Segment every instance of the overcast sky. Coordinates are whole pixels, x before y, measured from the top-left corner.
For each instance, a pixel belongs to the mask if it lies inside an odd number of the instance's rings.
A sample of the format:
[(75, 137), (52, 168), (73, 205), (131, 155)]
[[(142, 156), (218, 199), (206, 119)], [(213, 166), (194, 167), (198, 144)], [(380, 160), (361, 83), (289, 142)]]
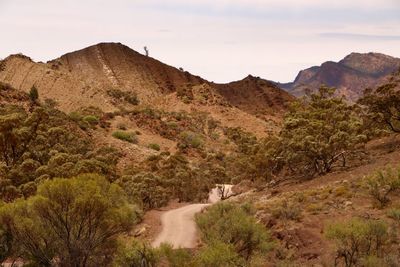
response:
[(0, 0), (0, 59), (10, 54), (22, 52), (37, 61), (45, 61), (56, 58), (67, 52), (77, 50), (101, 42), (121, 42), (142, 53), (145, 45), (149, 48), (151, 56), (176, 67), (182, 67), (211, 81), (220, 82), (238, 80), (249, 74), (277, 81), (285, 82), (293, 80), (299, 70), (330, 60), (338, 61), (351, 52), (380, 52), (400, 58), (400, 0), (144, 0)]

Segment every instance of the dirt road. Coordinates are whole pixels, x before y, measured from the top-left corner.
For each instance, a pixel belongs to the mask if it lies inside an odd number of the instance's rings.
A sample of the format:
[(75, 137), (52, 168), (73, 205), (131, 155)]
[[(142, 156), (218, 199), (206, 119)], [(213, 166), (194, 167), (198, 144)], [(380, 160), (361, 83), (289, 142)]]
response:
[[(192, 248), (196, 247), (197, 243), (197, 230), (196, 225), (194, 219), (195, 214), (199, 212), (204, 208), (220, 200), (220, 196), (217, 187), (210, 192), (209, 199), (209, 203), (205, 204), (193, 204), (189, 205), (176, 209), (165, 212), (161, 217), (162, 226), (162, 230), (161, 232), (152, 244), (153, 247), (158, 247), (162, 243), (167, 243), (171, 244), (175, 248)], [(225, 185), (225, 194), (229, 195), (232, 185)]]

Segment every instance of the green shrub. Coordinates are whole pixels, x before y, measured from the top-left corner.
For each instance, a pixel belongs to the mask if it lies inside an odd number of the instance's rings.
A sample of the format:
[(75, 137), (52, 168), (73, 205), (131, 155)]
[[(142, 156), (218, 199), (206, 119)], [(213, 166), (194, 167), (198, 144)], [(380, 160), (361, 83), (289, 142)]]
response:
[(396, 221), (398, 223), (400, 223), (400, 209), (396, 208), (392, 208), (394, 209), (390, 209), (387, 213), (387, 216), (392, 219)]
[(168, 128), (174, 129), (178, 129), (178, 124), (176, 122), (172, 121), (171, 122), (167, 122), (166, 124)]
[(82, 130), (86, 130), (92, 127), (93, 125), (89, 122), (94, 118), (89, 118), (92, 116), (88, 116), (90, 117), (86, 119), (90, 120), (88, 121), (83, 118), (88, 117), (83, 115), (80, 112), (76, 111), (73, 112), (69, 113), (69, 118), (73, 120), (73, 121), (77, 123)]
[(161, 119), (162, 111), (154, 109), (148, 106), (147, 105), (144, 109), (140, 110), (140, 114), (141, 113), (151, 118), (156, 119)]
[(310, 178), (314, 175), (319, 175), (331, 172), (335, 167), (346, 167), (346, 158), (354, 152), (359, 150), (360, 146), (366, 142), (366, 137), (361, 132), (362, 121), (352, 106), (348, 105), (344, 98), (335, 96), (335, 88), (330, 88), (323, 86), (317, 92), (310, 95), (308, 99), (299, 100), (293, 103), (285, 117), (282, 129), (280, 133), (282, 152), (281, 156), (290, 167), (292, 171), (306, 178)]
[[(10, 255), (11, 257), (12, 249), (12, 236), (11, 232), (2, 225), (0, 225), (0, 262), (4, 262)], [(0, 203), (0, 207), (1, 209), (1, 205)]]
[(72, 111), (74, 112), (69, 113), (69, 117), (74, 121), (78, 121), (82, 119), (83, 116), (78, 112), (76, 111)]
[(132, 226), (139, 221), (133, 206), (128, 203), (123, 190), (114, 184), (110, 184), (105, 178), (95, 174), (87, 174), (67, 179), (55, 179), (46, 181), (40, 185), (36, 196), (5, 205), (0, 210), (0, 224), (8, 229), (12, 235), (14, 257), (21, 257), (25, 263), (29, 261), (37, 266), (52, 266), (52, 260), (57, 258), (60, 266), (85, 266), (88, 261), (91, 266), (107, 266), (108, 258), (103, 255), (113, 256), (117, 248), (117, 241), (120, 236), (129, 232)]
[(39, 97), (39, 93), (37, 88), (34, 86), (32, 86), (29, 93), (29, 97), (32, 102), (36, 102), (37, 101)]
[(117, 100), (124, 101), (129, 103), (133, 105), (137, 105), (139, 104), (139, 100), (136, 93), (134, 92), (128, 92), (117, 89), (111, 89), (107, 91), (107, 94)]
[(335, 241), (337, 249), (337, 259), (342, 259), (346, 267), (355, 266), (364, 258), (371, 256), (383, 257), (383, 255), (385, 246), (389, 239), (388, 228), (385, 222), (381, 221), (377, 221), (356, 219), (352, 219), (348, 221), (328, 225), (325, 230), (325, 234), (328, 239)]
[(278, 203), (276, 204), (272, 210), (272, 214), (276, 219), (280, 219), (289, 220), (299, 221), (302, 215), (302, 210), (299, 204), (289, 201), (285, 200)]
[[(228, 247), (222, 247), (218, 246), (215, 248), (218, 252), (231, 250), (229, 258), (235, 259), (239, 256), (246, 261), (251, 261), (255, 256), (263, 255), (271, 249), (273, 245), (270, 235), (263, 225), (257, 223), (251, 206), (247, 205), (240, 205), (224, 202), (220, 202), (207, 209), (206, 212), (196, 215), (196, 221), (201, 233), (202, 240), (209, 246), (213, 246), (217, 243), (222, 243), (228, 245)], [(212, 254), (216, 251), (212, 250), (205, 254)]]
[(113, 137), (124, 141), (137, 144), (138, 142), (138, 140), (136, 134), (132, 132), (118, 131), (114, 131), (112, 135)]
[(217, 140), (221, 137), (220, 136), (218, 133), (214, 132), (210, 134), (210, 136), (213, 140)]
[(161, 146), (155, 143), (152, 143), (148, 145), (148, 148), (158, 151), (160, 151), (161, 148), (159, 147)]
[(118, 253), (114, 261), (114, 267), (127, 266), (150, 266), (148, 267), (155, 266), (159, 262), (159, 258), (158, 251), (152, 248), (148, 245), (135, 240), (130, 246), (121, 248)]
[(251, 133), (247, 132), (243, 130), (239, 127), (234, 127), (236, 128), (228, 128), (224, 129), (224, 132), (227, 137), (237, 145), (239, 152), (244, 154), (248, 154), (252, 153), (253, 149), (253, 148), (257, 143), (257, 139), (255, 135)]
[(238, 255), (235, 251), (234, 245), (228, 244), (224, 244), (226, 243), (216, 241), (208, 246), (202, 248), (198, 254), (195, 259), (196, 266), (207, 267), (213, 267), (218, 266), (216, 267), (246, 266), (245, 260)]
[(141, 204), (144, 209), (150, 209), (163, 206), (171, 199), (177, 199), (182, 202), (195, 202), (199, 203), (208, 199), (210, 190), (215, 186), (215, 171), (211, 170), (207, 167), (200, 168), (192, 165), (182, 154), (171, 154), (163, 152), (149, 156), (141, 165), (131, 168), (125, 169), (124, 174), (126, 174), (116, 181), (124, 188), (127, 194), (134, 201)]
[(367, 122), (366, 124), (368, 127), (367, 131), (377, 130), (382, 131), (382, 129), (398, 133), (400, 132), (400, 95), (398, 89), (400, 85), (400, 68), (387, 80), (387, 83), (381, 85), (374, 90), (370, 89), (365, 90), (363, 97), (359, 99), (359, 103), (365, 108), (366, 118), (364, 118)]
[(192, 148), (200, 148), (203, 146), (204, 142), (201, 136), (200, 135), (193, 132), (187, 131), (185, 131), (180, 134), (180, 140), (178, 144), (178, 147), (181, 149)]
[[(0, 136), (6, 136), (0, 148), (0, 199), (9, 202), (20, 196), (27, 197), (35, 193), (35, 185), (39, 184), (41, 180), (56, 177), (70, 177), (83, 172), (94, 171), (105, 175), (110, 179), (114, 179), (117, 154), (115, 149), (97, 149), (89, 135), (82, 133), (79, 127), (89, 127), (88, 123), (83, 120), (83, 116), (78, 112), (73, 112), (69, 116), (51, 106), (45, 106), (35, 107), (33, 111), (29, 112), (16, 106), (5, 105), (0, 108), (0, 124), (6, 127), (1, 127)], [(5, 170), (3, 166), (7, 166), (7, 172)]]
[(116, 181), (125, 191), (129, 197), (130, 201), (139, 204), (143, 210), (148, 210), (161, 207), (167, 204), (171, 197), (165, 182), (162, 178), (151, 173), (141, 173), (134, 175), (125, 175)]
[(323, 203), (309, 203), (311, 204), (307, 205), (306, 210), (312, 214), (315, 215), (319, 213), (323, 210), (324, 206)]
[(384, 259), (376, 257), (377, 256), (370, 256), (363, 258), (361, 261), (362, 266), (365, 267), (375, 267), (379, 266), (381, 267), (388, 266), (384, 260)]
[(187, 250), (183, 249), (174, 249), (171, 245), (167, 244), (161, 244), (160, 249), (159, 247), (158, 252), (159, 254), (161, 259), (163, 259), (168, 262), (168, 266), (171, 267), (193, 267), (192, 256)]
[(366, 178), (366, 182), (365, 183), (369, 193), (373, 198), (378, 205), (378, 207), (382, 208), (386, 206), (390, 201), (390, 195), (399, 190), (400, 188), (400, 168), (394, 170), (390, 168), (385, 170), (381, 170), (374, 174)]
[(91, 125), (97, 125), (99, 122), (99, 118), (96, 116), (92, 115), (88, 115), (86, 116), (85, 116), (81, 119), (84, 121), (90, 124)]

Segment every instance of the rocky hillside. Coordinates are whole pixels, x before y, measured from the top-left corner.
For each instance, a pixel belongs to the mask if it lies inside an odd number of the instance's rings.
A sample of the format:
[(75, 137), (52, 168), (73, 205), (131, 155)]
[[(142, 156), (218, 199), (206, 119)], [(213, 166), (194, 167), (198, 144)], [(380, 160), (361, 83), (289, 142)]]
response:
[[(181, 97), (189, 92), (188, 100), (192, 100), (192, 91), (199, 87), (205, 87), (229, 104), (242, 109), (246, 112), (257, 113), (266, 111), (273, 112), (285, 109), (286, 103), (292, 99), (290, 95), (270, 83), (252, 78), (230, 84), (218, 85), (211, 83), (199, 77), (167, 65), (152, 58), (138, 53), (126, 46), (119, 43), (101, 43), (81, 50), (66, 54), (57, 59), (44, 63), (38, 63), (23, 55), (11, 55), (1, 63), (0, 74), (0, 81), (9, 84), (15, 88), (27, 92), (34, 84), (38, 89), (42, 98), (50, 98), (56, 100), (63, 111), (72, 111), (85, 106), (93, 106), (98, 107), (105, 111), (115, 111), (122, 105), (126, 108), (132, 101), (121, 103), (120, 99), (135, 96), (140, 103), (153, 105), (158, 98), (177, 92)], [(253, 103), (257, 103), (254, 107)]]
[(290, 94), (283, 94), (281, 89), (271, 82), (260, 78), (249, 75), (244, 79), (226, 84), (217, 85), (217, 90), (228, 102), (237, 107), (250, 113), (259, 115), (264, 114), (269, 114), (282, 111), (286, 109), (287, 105), (293, 98)]
[(0, 80), (26, 92), (35, 84), (43, 96), (57, 100), (63, 110), (73, 110), (78, 107), (91, 105), (100, 107), (105, 110), (113, 110), (115, 107), (106, 91), (116, 89), (136, 94), (141, 101), (146, 102), (165, 93), (172, 92), (178, 87), (191, 83), (203, 83), (202, 79), (176, 69), (149, 57), (146, 57), (119, 43), (102, 43), (78, 51), (66, 54), (57, 59), (45, 63), (37, 63), (22, 55), (13, 55), (5, 59), (3, 65), (3, 70), (0, 74)]
[(320, 66), (316, 66), (300, 71), (294, 82), (279, 85), (294, 95), (299, 96), (304, 95), (307, 88), (315, 90), (322, 84), (337, 88), (339, 93), (354, 101), (358, 99), (365, 88), (374, 87), (386, 80), (388, 76), (400, 67), (400, 59), (377, 53), (369, 53), (365, 54), (353, 53), (338, 62), (327, 61)]

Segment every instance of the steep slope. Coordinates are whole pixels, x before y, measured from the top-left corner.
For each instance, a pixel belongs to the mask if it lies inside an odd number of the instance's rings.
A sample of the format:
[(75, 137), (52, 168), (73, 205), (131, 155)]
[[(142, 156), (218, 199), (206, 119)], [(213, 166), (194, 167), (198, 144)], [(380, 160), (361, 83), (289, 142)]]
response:
[(288, 103), (294, 99), (290, 94), (284, 92), (278, 87), (271, 82), (260, 78), (249, 75), (242, 80), (225, 84), (217, 85), (217, 91), (232, 105), (238, 108), (246, 111), (252, 114), (260, 115), (271, 114), (276, 112), (278, 113), (286, 109)]
[(174, 91), (179, 87), (191, 83), (202, 83), (202, 79), (176, 69), (151, 58), (142, 55), (119, 43), (102, 43), (75, 52), (69, 53), (47, 63), (36, 63), (26, 56), (14, 55), (5, 59), (3, 63), (3, 69), (0, 73), (0, 80), (7, 83), (20, 90), (27, 91), (34, 85), (38, 88), (42, 96), (54, 99), (59, 102), (60, 106), (63, 110), (71, 111), (79, 107), (91, 105), (99, 107), (106, 111), (115, 109), (107, 94), (107, 90), (114, 88), (136, 94), (143, 103), (148, 103), (155, 97)]
[(339, 94), (346, 96), (350, 100), (356, 101), (361, 96), (364, 89), (368, 87), (374, 87), (385, 81), (389, 75), (400, 67), (400, 59), (377, 53), (369, 53), (365, 54), (353, 53), (338, 62), (327, 61), (320, 66), (315, 66), (305, 70), (300, 71), (294, 82), (286, 84), (279, 85), (298, 97), (305, 94), (306, 89), (316, 90), (322, 84), (337, 88)]
[[(250, 76), (244, 80), (227, 84), (217, 84), (211, 83), (199, 77), (167, 65), (152, 58), (140, 54), (126, 46), (119, 43), (101, 43), (81, 50), (66, 54), (57, 59), (44, 63), (36, 63), (28, 57), (21, 55), (11, 55), (1, 63), (0, 74), (0, 81), (7, 83), (20, 90), (27, 92), (34, 85), (38, 88), (42, 99), (49, 98), (56, 100), (63, 111), (71, 111), (87, 106), (99, 107), (104, 111), (113, 111), (119, 108), (107, 91), (114, 89), (133, 95), (137, 95), (140, 103), (153, 105), (158, 99), (175, 92), (186, 92), (190, 90), (190, 94), (211, 93), (214, 99), (220, 99), (213, 104), (217, 105), (224, 102), (252, 114), (267, 112), (277, 113), (286, 108), (287, 102), (292, 100), (291, 96), (271, 83)], [(203, 106), (205, 103), (196, 103)], [(128, 103), (123, 103), (125, 108)]]
[(75, 52), (66, 54), (56, 61), (66, 68), (74, 75), (94, 82), (93, 86), (98, 87), (105, 86), (118, 88), (136, 92), (140, 98), (146, 101), (161, 94), (173, 92), (189, 83), (197, 84), (203, 82), (201, 78), (179, 70), (158, 61), (152, 58), (141, 55), (128, 47), (121, 44), (107, 43), (103, 43)]

